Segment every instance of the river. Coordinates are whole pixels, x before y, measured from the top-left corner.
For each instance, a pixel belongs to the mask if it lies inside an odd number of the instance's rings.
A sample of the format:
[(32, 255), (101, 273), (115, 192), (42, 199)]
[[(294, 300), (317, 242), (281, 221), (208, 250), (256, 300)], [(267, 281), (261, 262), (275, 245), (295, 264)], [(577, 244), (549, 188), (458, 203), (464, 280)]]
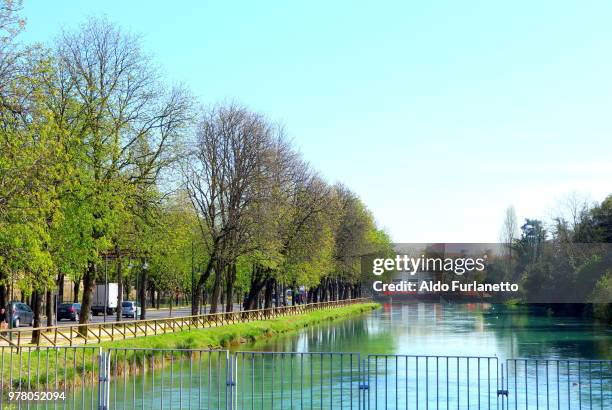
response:
[(380, 309), (368, 314), (336, 322), (323, 324), (307, 328), (298, 333), (241, 346), (239, 350), (292, 351), (342, 351), (363, 353), (425, 355), (494, 356), (500, 358), (587, 359), (597, 360), (612, 359), (612, 328), (586, 319), (571, 317), (558, 317), (547, 315), (544, 309), (535, 307), (480, 304), (386, 304)]
[[(224, 408), (231, 397), (237, 409), (363, 409), (428, 408), (508, 408), (527, 409), (550, 408), (612, 408), (612, 362), (571, 362), (567, 360), (608, 360), (612, 358), (612, 328), (581, 318), (550, 316), (543, 308), (479, 304), (415, 304), (386, 304), (380, 309), (361, 315), (305, 328), (301, 331), (258, 341), (233, 348), (235, 355), (226, 355), (173, 354), (170, 366), (137, 376), (116, 378), (111, 382), (110, 399), (113, 408), (131, 409), (160, 408)], [(88, 408), (85, 399), (97, 393), (88, 389), (68, 399), (68, 408)], [(226, 362), (232, 363), (231, 389), (226, 389)], [(506, 400), (501, 400), (498, 390), (503, 386), (509, 391)], [(517, 358), (532, 360), (506, 360)], [(302, 352), (294, 354), (279, 352)]]

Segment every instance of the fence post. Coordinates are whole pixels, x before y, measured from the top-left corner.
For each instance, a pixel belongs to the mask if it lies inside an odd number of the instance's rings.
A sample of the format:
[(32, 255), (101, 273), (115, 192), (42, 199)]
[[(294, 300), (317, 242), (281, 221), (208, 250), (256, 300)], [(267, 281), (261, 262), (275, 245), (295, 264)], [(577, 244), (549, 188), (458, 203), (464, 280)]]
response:
[(110, 392), (109, 386), (110, 372), (110, 354), (102, 351), (98, 354), (99, 364), (98, 368), (99, 374), (98, 404), (98, 410), (109, 410)]
[(358, 363), (358, 368), (359, 374), (358, 378), (359, 382), (358, 386), (359, 392), (359, 408), (365, 410), (369, 408), (369, 373), (367, 370), (367, 358), (365, 359), (360, 359)]
[(238, 362), (234, 359), (234, 355), (228, 352), (226, 363), (227, 369), (226, 392), (226, 406), (227, 410), (234, 410), (235, 406), (234, 391), (236, 384), (235, 370), (237, 374), (237, 367), (235, 369), (235, 365)]
[(501, 395), (501, 409), (504, 410), (505, 408), (505, 401), (508, 396), (508, 390), (506, 386), (507, 382), (507, 380), (505, 384), (504, 377), (504, 366), (502, 362), (501, 365), (501, 385), (497, 392), (498, 399)]

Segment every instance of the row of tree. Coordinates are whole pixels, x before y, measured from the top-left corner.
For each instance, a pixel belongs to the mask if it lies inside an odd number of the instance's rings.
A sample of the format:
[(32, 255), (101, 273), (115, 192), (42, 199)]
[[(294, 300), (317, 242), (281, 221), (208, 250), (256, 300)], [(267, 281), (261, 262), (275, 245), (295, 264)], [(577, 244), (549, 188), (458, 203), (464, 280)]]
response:
[[(389, 237), (381, 231), (360, 199), (345, 186), (328, 184), (306, 163), (286, 139), (282, 127), (234, 102), (202, 109), (184, 86), (167, 87), (155, 63), (141, 48), (138, 38), (101, 19), (90, 19), (75, 32), (64, 32), (53, 46), (21, 46), (16, 40), (25, 23), (18, 17), (19, 2), (0, 0), (0, 302), (3, 306), (12, 295), (32, 295), (36, 326), (40, 324), (44, 299), (49, 319), (53, 314), (53, 294), (59, 291), (61, 300), (66, 279), (78, 284), (75, 296), (81, 294), (82, 311), (89, 312), (94, 286), (105, 276), (120, 284), (120, 300), (136, 282), (144, 318), (148, 293), (172, 297), (182, 292), (191, 295), (193, 314), (198, 312), (205, 294), (214, 313), (223, 301), (229, 311), (237, 300), (249, 309), (262, 302), (267, 306), (284, 301), (287, 289), (309, 289), (308, 298), (313, 301), (356, 296), (359, 292), (360, 256), (389, 246)], [(80, 315), (80, 323), (86, 323), (89, 315)]]
[(526, 219), (519, 229), (513, 209), (509, 208), (506, 215), (502, 231), (502, 242), (508, 244), (504, 262), (490, 266), (491, 280), (509, 280), (521, 285), (522, 298), (526, 301), (537, 301), (550, 307), (553, 311), (561, 313), (593, 315), (608, 322), (612, 322), (612, 194), (599, 204), (593, 204), (574, 195), (567, 200), (563, 210), (548, 224), (536, 219)]

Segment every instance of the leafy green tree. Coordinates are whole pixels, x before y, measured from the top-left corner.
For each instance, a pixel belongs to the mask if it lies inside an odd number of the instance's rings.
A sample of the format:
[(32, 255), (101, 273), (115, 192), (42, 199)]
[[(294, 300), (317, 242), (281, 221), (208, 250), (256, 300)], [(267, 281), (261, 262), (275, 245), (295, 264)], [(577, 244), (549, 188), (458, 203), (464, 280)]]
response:
[[(141, 50), (139, 39), (103, 19), (88, 19), (78, 30), (63, 33), (53, 48), (23, 47), (14, 40), (25, 24), (18, 14), (22, 2), (0, 0), (0, 303), (5, 304), (10, 289), (34, 295), (35, 324), (40, 324), (42, 300), (46, 297), (48, 321), (52, 320), (51, 292), (57, 287), (62, 293), (65, 279), (83, 284), (82, 311), (88, 312), (100, 269), (109, 259), (120, 287), (119, 303), (125, 293), (121, 287), (138, 283), (143, 319), (146, 315), (147, 295), (192, 293), (192, 313), (198, 313), (203, 294), (209, 292), (213, 313), (224, 296), (226, 310), (233, 309), (233, 301), (247, 294), (245, 306), (254, 307), (263, 296), (265, 306), (283, 302), (286, 289), (311, 288), (320, 300), (356, 295), (359, 282), (359, 259), (363, 253), (389, 246), (389, 237), (377, 227), (365, 205), (345, 187), (332, 187), (311, 169), (284, 137), (283, 129), (259, 114), (237, 104), (220, 105), (201, 112), (197, 127), (193, 128), (192, 98), (182, 87), (166, 87), (153, 60)], [(185, 158), (180, 175), (171, 167), (179, 158)], [(184, 144), (187, 132), (196, 134), (192, 144)], [(81, 315), (80, 324), (86, 324), (90, 315)]]
[(590, 300), (594, 305), (594, 316), (608, 323), (612, 323), (612, 271), (609, 267), (603, 276), (599, 280), (593, 290)]
[[(44, 52), (37, 48), (18, 50), (9, 43), (19, 29), (10, 29), (11, 24), (21, 25), (20, 20), (12, 14), (17, 10), (14, 2), (1, 2), (0, 7), (0, 30), (10, 33), (1, 38), (0, 53), (6, 60), (1, 62), (0, 75), (4, 80), (0, 92), (0, 213), (0, 302), (5, 305), (9, 286), (18, 287), (28, 294), (33, 293), (34, 309), (34, 325), (40, 325), (42, 300), (45, 290), (49, 300), (55, 269), (52, 257), (51, 232), (59, 216), (58, 182), (64, 175), (60, 145), (55, 137), (56, 130), (46, 105), (47, 97), (41, 86), (41, 80), (49, 69), (49, 63)], [(38, 332), (34, 332), (34, 339), (38, 338)], [(52, 317), (52, 311), (48, 310), (48, 316)]]
[[(87, 265), (83, 274), (83, 291), (82, 310), (89, 311), (101, 254), (111, 249), (122, 213), (122, 204), (131, 200), (128, 196), (140, 190), (135, 185), (154, 185), (161, 169), (173, 160), (174, 153), (170, 148), (180, 137), (189, 120), (191, 99), (183, 89), (166, 89), (161, 82), (158, 71), (147, 55), (142, 52), (137, 38), (124, 33), (117, 27), (104, 20), (89, 19), (77, 32), (64, 32), (56, 48), (57, 74), (49, 83), (49, 89), (54, 90), (58, 96), (51, 101), (51, 109), (62, 132), (70, 136), (71, 143), (76, 145), (76, 166), (79, 183), (77, 197), (84, 211), (77, 214), (83, 218), (81, 223), (88, 237), (85, 242), (88, 256)], [(82, 315), (79, 322), (86, 323), (89, 315)]]

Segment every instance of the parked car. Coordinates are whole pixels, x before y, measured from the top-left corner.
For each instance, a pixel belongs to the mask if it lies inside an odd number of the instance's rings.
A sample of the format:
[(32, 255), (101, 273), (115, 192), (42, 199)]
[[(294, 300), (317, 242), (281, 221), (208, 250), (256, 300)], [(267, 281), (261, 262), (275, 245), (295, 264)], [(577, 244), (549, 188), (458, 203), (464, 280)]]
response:
[(57, 320), (68, 319), (74, 321), (78, 321), (81, 313), (81, 303), (63, 303), (59, 305), (57, 315)]
[(20, 302), (16, 301), (12, 301), (10, 307), (12, 314), (12, 327), (17, 328), (23, 325), (27, 325), (32, 326), (33, 320), (34, 315), (32, 310), (27, 304)]
[(135, 318), (139, 317), (141, 310), (140, 306), (139, 306), (138, 302), (132, 301), (124, 301), (121, 308), (122, 310), (122, 316), (124, 317), (128, 317)]

